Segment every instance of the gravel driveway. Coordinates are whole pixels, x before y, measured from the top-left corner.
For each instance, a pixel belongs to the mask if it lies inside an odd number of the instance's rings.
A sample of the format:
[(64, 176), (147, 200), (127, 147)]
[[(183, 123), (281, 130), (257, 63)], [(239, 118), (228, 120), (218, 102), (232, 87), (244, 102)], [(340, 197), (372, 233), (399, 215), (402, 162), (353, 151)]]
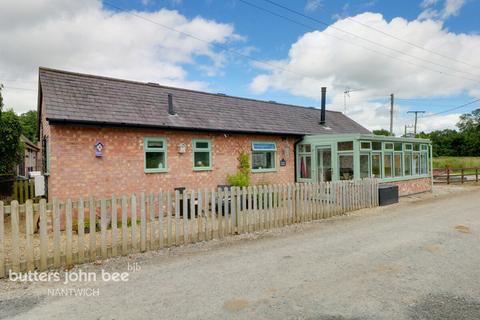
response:
[[(452, 193), (443, 191), (439, 197), (423, 196), (403, 199), (402, 203), (387, 207), (359, 211), (352, 215), (290, 227), (270, 232), (231, 238), (223, 242), (215, 241), (128, 257), (113, 259), (102, 264), (90, 264), (79, 267), (85, 272), (125, 272), (129, 266), (137, 265), (141, 270), (129, 273), (128, 282), (106, 282), (101, 280), (64, 285), (60, 282), (26, 282), (0, 281), (0, 318), (34, 319), (38, 318), (97, 319), (325, 319), (333, 320), (378, 319), (480, 319), (480, 188), (471, 186)], [(99, 297), (48, 296), (48, 290), (59, 288), (79, 289), (92, 288), (99, 291)]]

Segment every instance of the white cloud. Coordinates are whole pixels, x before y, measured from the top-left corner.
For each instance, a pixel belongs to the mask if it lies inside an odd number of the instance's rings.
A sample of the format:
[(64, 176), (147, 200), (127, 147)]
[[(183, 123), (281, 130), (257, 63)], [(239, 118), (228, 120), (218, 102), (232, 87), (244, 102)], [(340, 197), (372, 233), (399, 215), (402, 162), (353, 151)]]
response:
[(460, 12), (461, 8), (466, 4), (466, 0), (445, 0), (443, 8), (440, 11), (432, 8), (437, 4), (438, 0), (424, 0), (420, 5), (424, 10), (420, 14), (418, 18), (421, 20), (430, 19), (434, 19), (445, 20), (452, 16), (457, 16)]
[[(222, 53), (215, 50), (211, 44), (242, 40), (244, 39), (236, 34), (232, 25), (219, 23), (199, 17), (188, 19), (176, 11), (162, 9), (155, 12), (133, 12), (149, 19), (187, 33), (193, 34), (207, 41), (202, 42), (162, 28), (125, 12), (112, 11), (107, 7), (103, 7), (99, 0), (74, 1), (52, 0), (32, 1), (27, 7), (20, 1), (4, 0), (0, 2), (0, 41), (3, 45), (0, 51), (0, 81), (5, 83), (4, 95), (6, 107), (12, 107), (19, 113), (36, 107), (36, 92), (32, 91), (8, 89), (15, 87), (36, 89), (36, 83), (39, 66), (43, 66), (143, 81), (148, 81), (199, 89), (207, 87), (208, 83), (189, 81), (184, 65), (188, 64), (196, 66), (209, 74), (214, 74), (224, 65), (226, 57)], [(200, 65), (195, 61), (198, 56), (206, 56), (211, 61)]]
[[(308, 32), (291, 45), (288, 55), (285, 59), (268, 63), (276, 63), (283, 68), (293, 72), (267, 69), (251, 81), (251, 88), (254, 93), (263, 93), (269, 90), (285, 91), (298, 96), (320, 99), (320, 86), (327, 86), (332, 109), (343, 111), (345, 88), (360, 88), (364, 90), (351, 93), (348, 115), (373, 130), (380, 127), (388, 128), (389, 122), (388, 107), (365, 102), (374, 97), (383, 97), (387, 100), (391, 92), (403, 98), (440, 96), (447, 96), (468, 92), (473, 96), (479, 96), (478, 83), (429, 71), (399, 60), (406, 60), (426, 66), (429, 64), (374, 46), (375, 50), (394, 55), (399, 61), (351, 44), (352, 43), (373, 48), (369, 45), (332, 28), (336, 27), (394, 48), (411, 55), (476, 74), (477, 80), (480, 75), (480, 70), (450, 61), (363, 27), (348, 19), (337, 21), (323, 31)], [(442, 22), (430, 20), (420, 21), (408, 21), (402, 18), (396, 18), (389, 22), (385, 21), (381, 14), (365, 13), (353, 17), (353, 19), (413, 43), (421, 44), (428, 49), (480, 67), (480, 56), (477, 49), (480, 45), (480, 35), (455, 34), (443, 29)], [(397, 122), (401, 126), (396, 128), (396, 133), (403, 132), (404, 119), (400, 118)], [(435, 122), (428, 120), (427, 127), (436, 128)], [(443, 119), (452, 120), (450, 116), (434, 118), (439, 120)], [(347, 41), (341, 41), (328, 35), (334, 35)], [(437, 66), (428, 66), (432, 69), (442, 69)], [(450, 70), (443, 70), (448, 73), (455, 73)]]
[(321, 1), (319, 0), (307, 0), (305, 7), (305, 10), (308, 11), (314, 11), (318, 9), (321, 5)]

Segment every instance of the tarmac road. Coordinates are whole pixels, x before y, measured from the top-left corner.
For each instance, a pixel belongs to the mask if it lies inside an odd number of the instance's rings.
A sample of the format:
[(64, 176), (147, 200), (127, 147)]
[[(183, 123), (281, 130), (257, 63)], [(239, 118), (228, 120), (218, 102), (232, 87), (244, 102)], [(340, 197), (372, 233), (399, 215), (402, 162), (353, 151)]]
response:
[[(124, 271), (136, 261), (141, 270), (130, 272), (128, 282), (111, 282), (99, 281), (64, 285), (60, 283), (29, 283), (23, 284), (1, 281), (4, 290), (0, 292), (0, 318), (33, 319), (250, 319), (327, 319), (331, 320), (378, 319), (480, 319), (480, 188), (471, 188), (460, 193), (390, 206), (382, 209), (364, 210), (354, 215), (286, 228), (280, 231), (221, 242), (217, 241), (128, 258), (114, 259), (101, 265), (87, 265), (80, 268), (99, 273), (102, 268), (107, 272)], [(48, 296), (48, 289), (63, 288), (98, 288), (99, 297), (60, 297)]]

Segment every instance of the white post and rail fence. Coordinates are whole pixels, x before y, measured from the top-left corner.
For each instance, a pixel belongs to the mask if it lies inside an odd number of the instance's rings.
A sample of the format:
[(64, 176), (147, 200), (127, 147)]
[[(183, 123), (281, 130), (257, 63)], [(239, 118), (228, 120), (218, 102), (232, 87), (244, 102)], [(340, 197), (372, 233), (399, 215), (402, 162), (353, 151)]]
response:
[(346, 212), (378, 205), (378, 181), (373, 178), (359, 181), (340, 181), (311, 184), (272, 185), (225, 189), (163, 192), (97, 199), (93, 198), (46, 202), (43, 198), (37, 204), (29, 200), (23, 205), (13, 200), (8, 207), (0, 201), (0, 278), (8, 276), (10, 270), (14, 272), (43, 271), (52, 268), (70, 267), (74, 265), (134, 253), (214, 239), (221, 239), (230, 235), (248, 233), (345, 214)]

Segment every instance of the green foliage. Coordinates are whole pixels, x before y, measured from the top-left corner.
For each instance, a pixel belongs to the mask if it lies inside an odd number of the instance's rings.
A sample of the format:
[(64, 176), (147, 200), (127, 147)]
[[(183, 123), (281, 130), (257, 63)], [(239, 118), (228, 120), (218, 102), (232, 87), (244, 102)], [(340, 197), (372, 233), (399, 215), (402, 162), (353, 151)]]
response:
[(372, 131), (374, 135), (393, 136), (395, 135), (393, 134), (391, 134), (388, 130), (384, 129), (380, 129), (378, 130), (374, 130)]
[(246, 187), (250, 185), (250, 157), (248, 153), (242, 152), (237, 159), (238, 159), (239, 163), (238, 170), (236, 174), (232, 175), (228, 175), (227, 178), (228, 183), (232, 186), (241, 187)]
[(20, 115), (19, 117), (22, 129), (22, 134), (26, 137), (31, 141), (35, 143), (37, 141), (37, 137), (36, 136), (38, 124), (37, 119), (37, 111), (36, 111), (31, 110), (27, 112)]
[(21, 161), (23, 149), (20, 139), (21, 131), (21, 125), (18, 117), (13, 110), (9, 110), (3, 113), (3, 99), (1, 93), (1, 85), (0, 87), (0, 156), (0, 174), (11, 174), (15, 171), (15, 166)]
[(449, 129), (432, 131), (431, 133), (421, 133), (417, 135), (417, 137), (430, 139), (432, 142), (434, 157), (444, 156), (469, 157), (476, 157), (480, 156), (480, 109), (476, 109), (470, 113), (464, 114), (461, 116), (457, 124), (458, 130), (453, 130)]
[(480, 167), (480, 157), (449, 157), (441, 156), (443, 157), (439, 157), (433, 158), (433, 167), (436, 168), (443, 168), (447, 167), (459, 169), (464, 168), (469, 168)]

